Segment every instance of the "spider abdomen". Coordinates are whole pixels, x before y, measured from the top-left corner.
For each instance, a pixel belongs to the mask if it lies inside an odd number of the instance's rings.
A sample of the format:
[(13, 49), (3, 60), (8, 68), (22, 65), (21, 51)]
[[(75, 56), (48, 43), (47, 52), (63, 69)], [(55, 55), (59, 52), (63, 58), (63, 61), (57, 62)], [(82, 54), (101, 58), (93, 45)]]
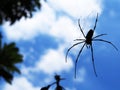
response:
[(86, 42), (87, 44), (91, 44), (94, 31), (91, 29), (90, 29), (86, 36)]

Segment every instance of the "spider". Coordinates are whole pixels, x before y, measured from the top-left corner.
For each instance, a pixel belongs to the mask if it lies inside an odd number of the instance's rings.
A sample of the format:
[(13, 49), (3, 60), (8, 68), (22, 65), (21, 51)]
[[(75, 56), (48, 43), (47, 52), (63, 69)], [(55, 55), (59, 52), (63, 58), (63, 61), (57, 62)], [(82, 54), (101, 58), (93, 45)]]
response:
[(91, 53), (93, 68), (94, 72), (96, 77), (97, 77), (97, 75), (94, 62), (94, 58), (93, 49), (92, 42), (95, 41), (100, 41), (105, 42), (111, 45), (118, 51), (118, 50), (114, 44), (109, 41), (101, 39), (96, 39), (99, 37), (104, 35), (108, 35), (106, 34), (101, 34), (94, 37), (93, 38), (94, 31), (95, 31), (98, 19), (98, 12), (97, 15), (95, 22), (94, 28), (89, 30), (86, 36), (85, 35), (81, 27), (80, 23), (80, 19), (78, 19), (79, 30), (80, 30), (84, 38), (85, 39), (76, 39), (73, 41), (78, 41), (78, 42), (74, 44), (67, 50), (66, 54), (66, 58), (65, 59), (67, 63), (67, 57), (70, 50), (74, 47), (80, 44), (84, 43), (80, 50), (79, 51), (79, 52), (76, 59), (75, 64), (75, 79), (76, 77), (76, 71), (78, 59), (85, 45), (86, 47), (91, 49)]

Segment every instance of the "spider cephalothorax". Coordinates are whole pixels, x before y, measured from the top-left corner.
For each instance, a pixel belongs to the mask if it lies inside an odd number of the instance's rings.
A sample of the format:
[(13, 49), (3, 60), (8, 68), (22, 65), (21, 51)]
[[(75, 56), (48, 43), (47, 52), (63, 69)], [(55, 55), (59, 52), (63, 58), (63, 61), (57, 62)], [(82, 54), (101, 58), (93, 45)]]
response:
[(100, 41), (105, 42), (111, 45), (117, 50), (118, 50), (115, 45), (108, 41), (101, 39), (96, 39), (99, 37), (104, 35), (108, 35), (106, 34), (101, 34), (94, 37), (93, 36), (94, 32), (96, 28), (96, 26), (98, 19), (98, 13), (97, 15), (94, 28), (89, 30), (86, 36), (85, 35), (80, 25), (80, 20), (79, 18), (78, 23), (80, 30), (82, 33), (84, 37), (84, 39), (75, 39), (75, 41), (79, 41), (78, 42), (74, 44), (67, 50), (66, 56), (66, 60), (67, 62), (67, 57), (69, 52), (73, 47), (82, 43), (84, 43), (80, 50), (79, 51), (79, 52), (76, 59), (75, 64), (75, 78), (76, 76), (76, 70), (78, 59), (85, 45), (86, 45), (87, 49), (89, 45), (90, 50), (91, 48), (91, 53), (93, 66), (94, 72), (96, 76), (97, 76), (97, 75), (94, 63), (94, 59), (93, 50), (92, 41)]

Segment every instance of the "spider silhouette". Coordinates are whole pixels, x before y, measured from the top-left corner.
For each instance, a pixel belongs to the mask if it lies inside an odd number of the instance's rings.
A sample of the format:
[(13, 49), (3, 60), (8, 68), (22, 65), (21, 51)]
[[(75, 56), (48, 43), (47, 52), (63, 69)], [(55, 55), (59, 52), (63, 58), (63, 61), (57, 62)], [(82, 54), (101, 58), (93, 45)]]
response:
[(97, 78), (97, 75), (94, 62), (94, 57), (93, 50), (92, 41), (100, 41), (105, 42), (111, 45), (117, 50), (118, 50), (114, 44), (109, 41), (101, 39), (96, 39), (99, 37), (104, 35), (108, 35), (106, 34), (101, 34), (94, 37), (93, 38), (94, 31), (95, 31), (98, 19), (98, 12), (97, 15), (95, 22), (94, 28), (89, 30), (86, 36), (85, 35), (81, 27), (80, 22), (80, 18), (78, 21), (79, 28), (81, 32), (83, 35), (84, 39), (76, 39), (73, 41), (80, 41), (76, 43), (71, 46), (67, 51), (65, 60), (66, 60), (67, 63), (67, 57), (70, 50), (74, 47), (80, 44), (84, 43), (80, 50), (79, 51), (79, 52), (76, 59), (75, 64), (75, 79), (76, 77), (76, 71), (78, 59), (85, 45), (88, 49), (89, 47), (91, 50), (92, 62), (95, 75)]

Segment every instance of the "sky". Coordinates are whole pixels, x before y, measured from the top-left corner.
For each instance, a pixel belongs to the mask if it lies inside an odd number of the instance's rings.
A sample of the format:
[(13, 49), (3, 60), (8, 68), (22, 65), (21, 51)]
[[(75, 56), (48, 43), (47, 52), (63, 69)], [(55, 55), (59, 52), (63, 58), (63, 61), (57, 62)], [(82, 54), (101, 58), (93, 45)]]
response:
[[(23, 56), (23, 63), (19, 64), (18, 66), (21, 71), (21, 75), (15, 73), (12, 85), (7, 84), (3, 79), (1, 82), (1, 87), (0, 85), (1, 90), (40, 90), (41, 87), (45, 86), (54, 82), (54, 74), (62, 75), (60, 76), (67, 79), (62, 81), (61, 80), (61, 85), (67, 90), (120, 90), (120, 59), (119, 61), (120, 55), (120, 44), (119, 40), (120, 36), (120, 18), (119, 20), (120, 14), (119, 12), (120, 8), (120, 0), (109, 0), (111, 1), (105, 0), (48, 0), (45, 2), (41, 0), (42, 4), (41, 10), (34, 13), (34, 15), (31, 19), (27, 19), (23, 18), (15, 23), (12, 27), (9, 22), (7, 22), (1, 26), (2, 32), (4, 35), (4, 42), (10, 43), (14, 41), (19, 48), (20, 52)], [(65, 56), (67, 51), (72, 45), (76, 43), (75, 39), (84, 38), (82, 34), (79, 29), (78, 23), (78, 19), (80, 19), (80, 23), (83, 30), (86, 35), (89, 30), (94, 28), (96, 18), (98, 12), (98, 20), (95, 32), (94, 31), (94, 36), (101, 34), (107, 34), (107, 35), (99, 37), (101, 39), (107, 40), (113, 43), (118, 49), (117, 52), (114, 47), (107, 43), (98, 41), (93, 41), (93, 47), (94, 55), (96, 70), (98, 77), (95, 76), (93, 69), (92, 62), (91, 53), (90, 49), (85, 46), (79, 58), (77, 65), (77, 76), (75, 80), (74, 75), (75, 60), (82, 45), (82, 44), (72, 48), (68, 55), (67, 64), (65, 61)], [(49, 89), (54, 90), (55, 85)]]

